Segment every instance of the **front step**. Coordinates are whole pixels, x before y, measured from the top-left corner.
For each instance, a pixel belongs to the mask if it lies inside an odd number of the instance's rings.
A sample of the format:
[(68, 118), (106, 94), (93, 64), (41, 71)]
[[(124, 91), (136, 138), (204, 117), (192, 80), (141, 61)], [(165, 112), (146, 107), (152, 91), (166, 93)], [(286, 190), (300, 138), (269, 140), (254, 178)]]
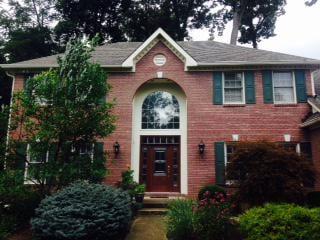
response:
[(166, 208), (144, 208), (140, 210), (139, 211), (139, 215), (165, 215), (167, 213), (168, 209)]

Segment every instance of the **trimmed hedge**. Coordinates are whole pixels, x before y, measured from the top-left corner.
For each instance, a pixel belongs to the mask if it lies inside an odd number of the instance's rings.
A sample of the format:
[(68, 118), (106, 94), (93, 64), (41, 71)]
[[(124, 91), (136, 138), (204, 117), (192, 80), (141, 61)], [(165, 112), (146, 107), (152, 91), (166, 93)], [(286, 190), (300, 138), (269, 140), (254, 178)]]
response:
[(286, 239), (291, 240), (316, 240), (320, 239), (320, 209), (311, 209), (289, 204), (267, 204), (263, 207), (253, 208), (240, 217), (240, 230), (246, 240), (282, 240)]
[(87, 240), (118, 239), (125, 235), (129, 230), (130, 224), (132, 218), (130, 197), (127, 192), (108, 186), (97, 184), (91, 184), (82, 182), (78, 182), (66, 188), (52, 196), (48, 197), (42, 201), (39, 207), (36, 211), (36, 217), (31, 222), (33, 231), (35, 236), (41, 239), (52, 240)]

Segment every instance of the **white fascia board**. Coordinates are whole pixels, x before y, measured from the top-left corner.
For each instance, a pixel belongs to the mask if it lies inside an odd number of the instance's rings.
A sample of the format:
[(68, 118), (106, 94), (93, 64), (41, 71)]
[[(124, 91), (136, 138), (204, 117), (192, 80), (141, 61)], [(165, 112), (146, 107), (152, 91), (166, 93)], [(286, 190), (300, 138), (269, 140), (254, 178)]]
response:
[(158, 28), (142, 45), (138, 48), (122, 63), (122, 67), (132, 67), (133, 71), (135, 71), (135, 64), (134, 60), (139, 54), (142, 51), (150, 44), (159, 36), (161, 36), (170, 44), (186, 59), (185, 65), (186, 69), (187, 67), (196, 66), (198, 65), (196, 61), (178, 44), (161, 28)]
[(310, 101), (308, 100), (309, 105), (311, 105), (313, 109), (314, 110), (316, 110), (313, 112), (320, 112), (320, 108), (319, 108), (314, 104)]

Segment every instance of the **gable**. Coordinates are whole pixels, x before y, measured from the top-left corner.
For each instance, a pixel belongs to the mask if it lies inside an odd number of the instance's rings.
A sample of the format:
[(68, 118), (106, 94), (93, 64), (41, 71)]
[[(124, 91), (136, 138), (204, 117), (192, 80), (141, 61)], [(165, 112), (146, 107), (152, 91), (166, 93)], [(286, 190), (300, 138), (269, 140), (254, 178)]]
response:
[(192, 58), (190, 54), (186, 51), (176, 42), (165, 32), (160, 28), (155, 32), (144, 42), (122, 63), (123, 68), (124, 67), (131, 67), (133, 72), (134, 70), (135, 72), (135, 67), (137, 62), (151, 50), (155, 45), (161, 41), (164, 44), (180, 59), (184, 62), (186, 71), (188, 67), (193, 67), (197, 66), (197, 62)]

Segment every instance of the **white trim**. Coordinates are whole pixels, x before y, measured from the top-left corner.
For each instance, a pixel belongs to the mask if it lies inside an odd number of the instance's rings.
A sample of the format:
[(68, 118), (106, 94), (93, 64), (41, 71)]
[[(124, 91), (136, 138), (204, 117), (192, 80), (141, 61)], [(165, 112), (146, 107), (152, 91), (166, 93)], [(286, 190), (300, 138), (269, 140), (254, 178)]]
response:
[(243, 98), (241, 102), (226, 102), (225, 99), (225, 73), (227, 72), (223, 72), (222, 77), (222, 91), (223, 101), (223, 105), (244, 105), (246, 104), (245, 87), (245, 81), (244, 72), (242, 71), (229, 71), (238, 74), (236, 73), (241, 73), (242, 77), (242, 94)]
[[(163, 135), (172, 136), (176, 135), (180, 136), (180, 192), (183, 194), (188, 194), (188, 171), (187, 138), (187, 103), (186, 96), (178, 86), (174, 84), (166, 82), (157, 82), (148, 84), (141, 89), (139, 89), (135, 96), (133, 100), (132, 109), (132, 131), (131, 154), (131, 169), (134, 170), (134, 180), (139, 182), (140, 162), (140, 135), (155, 135), (159, 136)], [(141, 123), (142, 105), (144, 100), (148, 95), (155, 91), (165, 91), (170, 93), (175, 96), (179, 103), (180, 111), (180, 129), (141, 129)]]
[[(158, 28), (154, 33), (127, 58), (122, 64), (122, 67), (131, 67), (133, 72), (135, 71), (135, 66), (136, 62), (135, 61), (136, 57), (144, 51), (153, 41), (157, 40), (160, 36), (162, 37), (182, 55), (185, 59), (185, 70), (190, 66), (197, 66), (197, 62), (179, 45), (161, 28)], [(143, 54), (145, 55), (148, 51), (147, 51)]]
[(6, 161), (8, 153), (9, 146), (10, 134), (11, 123), (12, 115), (13, 96), (14, 95), (15, 81), (16, 80), (15, 75), (12, 75), (7, 72), (6, 71), (6, 75), (12, 78), (12, 83), (11, 96), (10, 103), (9, 116), (7, 128), (6, 145), (6, 151), (5, 156), (4, 169), (6, 169)]
[(309, 100), (308, 101), (308, 102), (312, 107), (315, 111), (316, 112), (320, 112), (320, 108), (319, 108)]
[[(275, 105), (292, 104), (297, 104), (297, 96), (296, 89), (295, 72), (293, 71), (286, 71), (278, 70), (280, 71), (274, 70), (272, 72), (272, 86), (273, 98), (273, 102)], [(274, 72), (291, 72), (292, 76), (293, 91), (294, 97), (294, 101), (292, 102), (277, 102), (275, 101), (274, 80), (274, 76), (273, 78)]]
[(316, 71), (311, 72), (310, 70), (311, 76), (311, 86), (312, 94), (311, 92), (312, 96), (315, 96), (316, 95), (315, 91), (315, 87), (314, 74)]

